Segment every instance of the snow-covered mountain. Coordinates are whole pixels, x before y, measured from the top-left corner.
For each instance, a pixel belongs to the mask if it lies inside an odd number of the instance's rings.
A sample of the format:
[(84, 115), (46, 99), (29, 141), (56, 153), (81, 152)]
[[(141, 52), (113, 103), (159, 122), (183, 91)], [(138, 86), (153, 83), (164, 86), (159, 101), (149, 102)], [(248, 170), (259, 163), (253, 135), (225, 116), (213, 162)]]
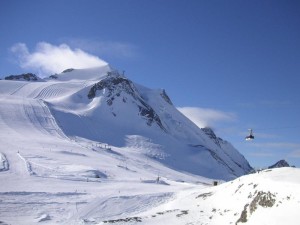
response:
[[(52, 132), (58, 133), (69, 138), (83, 138), (108, 144), (117, 147), (134, 147), (147, 156), (156, 159), (165, 165), (172, 168), (211, 178), (228, 180), (247, 173), (252, 169), (245, 158), (230, 144), (216, 137), (211, 129), (200, 129), (179, 112), (173, 105), (164, 89), (153, 90), (134, 83), (111, 68), (107, 65), (106, 67), (83, 70), (69, 69), (45, 82), (32, 83), (26, 82), (19, 83), (3, 82), (2, 86), (11, 87), (2, 94), (9, 94), (10, 98), (5, 99), (20, 104), (25, 104), (19, 99), (15, 99), (20, 96), (31, 104), (41, 105), (41, 114), (36, 116), (43, 118), (42, 110), (47, 111), (56, 126), (52, 128)], [(22, 75), (11, 79), (19, 79)], [(35, 105), (32, 110), (37, 112)]]
[[(243, 206), (254, 198), (269, 197), (267, 189), (260, 189), (256, 192), (249, 190), (262, 184), (266, 187), (270, 179), (277, 178), (284, 174), (298, 178), (298, 169), (279, 170), (275, 173), (259, 173), (266, 175), (261, 179), (257, 179), (256, 175), (226, 183), (216, 187), (211, 187), (214, 180), (231, 180), (252, 170), (245, 158), (229, 143), (217, 137), (210, 128), (199, 128), (176, 109), (165, 90), (161, 89), (153, 90), (134, 83), (108, 66), (79, 70), (69, 69), (44, 79), (29, 75), (14, 76), (0, 82), (0, 185), (0, 224), (121, 224), (165, 224), (174, 221), (174, 224), (219, 224), (220, 218), (217, 214), (226, 214), (226, 221), (236, 222), (244, 212), (252, 209)], [(272, 199), (278, 193), (278, 205), (298, 207), (299, 197), (297, 193), (288, 195), (294, 201), (285, 201), (282, 197), (287, 193), (280, 189), (270, 190)], [(223, 195), (229, 207), (218, 204)], [(298, 190), (299, 183), (293, 182), (294, 187)], [(237, 190), (237, 195), (233, 194), (232, 189)], [(190, 206), (183, 201), (190, 201)], [(201, 210), (206, 213), (202, 217)], [(232, 203), (230, 196), (234, 196)]]

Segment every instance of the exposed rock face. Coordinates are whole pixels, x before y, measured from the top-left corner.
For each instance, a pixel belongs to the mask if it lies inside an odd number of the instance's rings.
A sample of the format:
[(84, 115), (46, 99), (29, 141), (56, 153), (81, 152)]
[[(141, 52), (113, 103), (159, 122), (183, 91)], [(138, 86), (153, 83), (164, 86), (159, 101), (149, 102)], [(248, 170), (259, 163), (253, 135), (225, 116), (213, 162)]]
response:
[(260, 206), (264, 208), (268, 208), (273, 207), (276, 201), (276, 195), (270, 192), (259, 191), (253, 199), (250, 204), (247, 204), (245, 205), (240, 217), (237, 221), (236, 224), (241, 223), (246, 223), (251, 215), (258, 209), (258, 206)]
[(161, 95), (164, 100), (171, 105), (173, 105), (172, 101), (171, 100), (164, 89), (163, 89), (160, 95)]
[(248, 204), (247, 203), (244, 207), (243, 212), (242, 210), (241, 215), (239, 219), (237, 220), (236, 225), (239, 223), (246, 223), (248, 221), (247, 214), (247, 207), (250, 205)]
[(223, 140), (215, 135), (214, 131), (210, 128), (208, 127), (204, 127), (206, 128), (201, 128), (202, 131), (208, 136), (219, 146), (220, 146), (220, 142), (224, 141)]
[(253, 200), (250, 205), (250, 212), (251, 214), (257, 209), (258, 205), (259, 205), (265, 208), (269, 207), (273, 207), (276, 201), (275, 196), (276, 198), (276, 195), (269, 192), (267, 192), (259, 191)]
[(118, 74), (108, 73), (108, 76), (100, 81), (94, 85), (93, 85), (88, 94), (88, 98), (91, 99), (95, 97), (96, 95), (96, 91), (100, 91), (104, 89), (108, 89), (108, 94), (105, 96), (113, 100), (116, 96), (120, 96), (121, 92), (126, 92), (126, 93), (131, 95), (136, 99), (137, 97), (135, 93), (137, 92), (136, 88), (134, 87), (133, 83), (126, 78), (119, 75)]
[(286, 167), (290, 167), (290, 166), (285, 160), (281, 160), (277, 162), (273, 165), (268, 167), (269, 169), (276, 168)]
[(122, 100), (125, 104), (128, 100), (124, 93), (125, 93), (133, 98), (133, 101), (136, 102), (138, 110), (140, 115), (147, 120), (147, 125), (151, 126), (154, 121), (162, 130), (166, 131), (166, 130), (157, 114), (151, 106), (147, 104), (140, 94), (137, 89), (132, 82), (128, 79), (122, 76), (117, 72), (109, 72), (107, 76), (103, 79), (97, 83), (92, 86), (88, 94), (88, 98), (91, 99), (95, 98), (97, 91), (101, 91), (105, 90), (106, 103), (110, 106), (112, 106), (116, 98), (122, 98)]
[(28, 81), (35, 81), (42, 80), (39, 77), (32, 73), (25, 73), (27, 74), (13, 75), (12, 75), (5, 77), (5, 80), (16, 80), (25, 81), (23, 80)]

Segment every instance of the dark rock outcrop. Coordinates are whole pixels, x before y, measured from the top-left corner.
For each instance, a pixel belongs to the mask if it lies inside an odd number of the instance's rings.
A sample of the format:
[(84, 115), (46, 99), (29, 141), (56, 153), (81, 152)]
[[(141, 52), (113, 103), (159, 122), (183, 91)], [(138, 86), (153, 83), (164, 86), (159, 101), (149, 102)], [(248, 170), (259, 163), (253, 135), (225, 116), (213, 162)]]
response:
[(27, 74), (13, 75), (12, 75), (5, 77), (5, 80), (20, 80), (18, 81), (22, 80), (25, 81), (23, 80), (28, 81), (36, 81), (41, 80), (38, 76), (32, 73), (25, 73)]
[(142, 97), (134, 85), (132, 81), (121, 75), (117, 72), (109, 72), (107, 76), (103, 79), (97, 83), (92, 86), (89, 92), (87, 98), (92, 99), (96, 97), (97, 91), (101, 91), (105, 89), (105, 93), (106, 101), (109, 106), (113, 105), (114, 101), (118, 98), (122, 98), (122, 100), (125, 104), (127, 101), (127, 97), (122, 94), (125, 93), (131, 96), (136, 104), (139, 111), (139, 115), (147, 120), (147, 125), (151, 126), (154, 121), (161, 129), (163, 129), (166, 133), (166, 130), (161, 121), (158, 115), (155, 111)]
[(286, 167), (290, 167), (290, 166), (285, 160), (281, 160), (272, 165), (268, 167), (269, 169), (276, 168)]
[(161, 93), (160, 94), (163, 99), (168, 103), (171, 105), (173, 105), (172, 101), (171, 100), (164, 89), (163, 89)]
[(66, 73), (71, 72), (75, 69), (71, 68), (68, 68), (70, 69), (67, 69), (63, 71), (62, 72), (62, 73)]
[(216, 136), (216, 135), (213, 130), (209, 127), (204, 127), (206, 128), (201, 128), (201, 129), (206, 135), (210, 137), (210, 139), (212, 139), (220, 148), (220, 142), (221, 142), (224, 140), (220, 138)]

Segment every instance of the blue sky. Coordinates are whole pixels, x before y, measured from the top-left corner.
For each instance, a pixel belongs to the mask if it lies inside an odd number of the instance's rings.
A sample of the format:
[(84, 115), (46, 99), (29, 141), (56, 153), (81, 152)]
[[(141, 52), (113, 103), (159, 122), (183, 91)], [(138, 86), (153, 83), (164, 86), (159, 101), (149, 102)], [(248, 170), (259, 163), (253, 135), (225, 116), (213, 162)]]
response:
[[(0, 76), (16, 74), (23, 72), (50, 73), (66, 65), (60, 65), (53, 68), (48, 65), (52, 61), (47, 59), (47, 54), (67, 54), (71, 57), (79, 57), (79, 61), (87, 64), (100, 63), (102, 59), (121, 71), (125, 69), (127, 77), (147, 87), (166, 89), (174, 104), (192, 118), (196, 123), (213, 127), (217, 135), (231, 142), (249, 161), (255, 167), (267, 166), (281, 159), (285, 159), (292, 165), (300, 166), (300, 36), (300, 2), (291, 0), (214, 1), (194, 0), (185, 1), (169, 0), (110, 0), (104, 1), (54, 0), (50, 1), (38, 0), (31, 1), (1, 0), (0, 5)], [(249, 127), (254, 129), (255, 138), (253, 142), (243, 141)], [(40, 55), (46, 56), (42, 62)]]

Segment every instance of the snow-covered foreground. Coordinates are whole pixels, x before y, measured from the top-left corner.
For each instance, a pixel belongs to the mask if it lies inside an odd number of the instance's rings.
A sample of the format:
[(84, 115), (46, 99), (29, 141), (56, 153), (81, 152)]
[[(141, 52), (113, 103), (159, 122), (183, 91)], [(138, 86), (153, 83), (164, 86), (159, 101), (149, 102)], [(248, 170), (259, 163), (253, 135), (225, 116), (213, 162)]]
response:
[(167, 202), (145, 213), (138, 214), (137, 217), (145, 224), (241, 224), (251, 224), (255, 225), (266, 224), (299, 224), (300, 196), (300, 170), (293, 168), (281, 168), (279, 169), (267, 170), (254, 174), (241, 177), (233, 181), (214, 187), (201, 188), (197, 187), (177, 193), (173, 200)]
[[(228, 143), (215, 137), (208, 129), (205, 134), (182, 115), (176, 112), (170, 101), (164, 92), (153, 91), (140, 87), (143, 98), (134, 92), (129, 94), (128, 90), (137, 91), (124, 79), (119, 77), (111, 83), (122, 81), (121, 89), (115, 90), (108, 86), (94, 98), (88, 99), (87, 95), (95, 83), (111, 69), (108, 67), (84, 71), (84, 80), (80, 69), (64, 74), (56, 79), (35, 82), (19, 81), (0, 81), (0, 219), (1, 224), (128, 224), (234, 224), (238, 221), (252, 224), (284, 224), (295, 224), (300, 204), (299, 182), (300, 174), (299, 169), (276, 169), (242, 177), (212, 188), (213, 180), (200, 175), (207, 174), (207, 177), (223, 177), (227, 179), (240, 175), (251, 168), (243, 157)], [(97, 83), (99, 88), (104, 83)]]

